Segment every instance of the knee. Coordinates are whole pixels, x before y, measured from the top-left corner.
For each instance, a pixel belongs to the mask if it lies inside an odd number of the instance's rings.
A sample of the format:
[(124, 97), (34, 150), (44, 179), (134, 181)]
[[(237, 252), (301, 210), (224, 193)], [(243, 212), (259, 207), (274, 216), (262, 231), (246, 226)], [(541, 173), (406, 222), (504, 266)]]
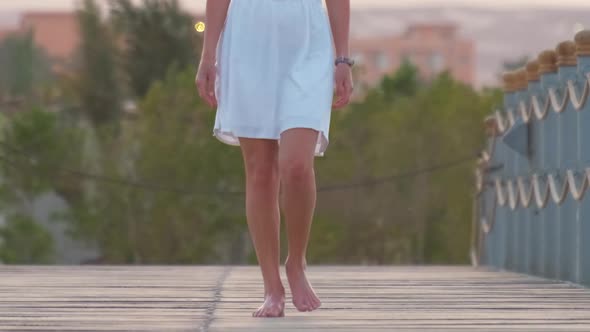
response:
[(295, 183), (303, 181), (307, 179), (311, 176), (313, 176), (313, 163), (305, 160), (301, 158), (285, 158), (279, 161), (279, 171), (282, 182), (283, 181), (286, 183)]
[(258, 188), (266, 188), (274, 186), (278, 181), (278, 171), (276, 163), (272, 160), (254, 160), (256, 159), (248, 161), (247, 168), (247, 181), (252, 185)]

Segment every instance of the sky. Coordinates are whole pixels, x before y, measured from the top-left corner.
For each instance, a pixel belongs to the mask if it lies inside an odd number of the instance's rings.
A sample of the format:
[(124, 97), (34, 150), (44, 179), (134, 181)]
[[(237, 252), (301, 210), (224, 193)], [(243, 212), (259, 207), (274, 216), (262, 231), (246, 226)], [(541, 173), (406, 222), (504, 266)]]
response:
[[(388, 0), (351, 0), (353, 7), (358, 9), (376, 7), (385, 7), (389, 8), (413, 6), (435, 6), (456, 5), (505, 9), (520, 7), (559, 7), (563, 8), (568, 7), (583, 7), (590, 8), (590, 1), (586, 0), (497, 0), (490, 1), (488, 0)], [(77, 0), (0, 0), (0, 11), (14, 11), (36, 9), (50, 10), (71, 9)], [(198, 10), (202, 10), (207, 0), (180, 0), (187, 9)], [(107, 0), (97, 0), (105, 2)]]

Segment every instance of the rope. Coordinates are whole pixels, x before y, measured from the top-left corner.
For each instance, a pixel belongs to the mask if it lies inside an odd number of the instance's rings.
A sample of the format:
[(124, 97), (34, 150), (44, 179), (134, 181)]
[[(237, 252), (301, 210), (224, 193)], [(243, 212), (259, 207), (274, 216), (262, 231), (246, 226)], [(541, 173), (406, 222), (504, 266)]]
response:
[[(560, 187), (558, 179), (561, 176), (549, 174), (542, 176), (538, 174), (531, 175), (528, 187), (523, 177), (518, 177), (515, 179), (504, 179), (496, 178), (494, 181), (493, 202), (488, 216), (486, 209), (485, 197), (481, 195), (482, 192), (476, 193), (474, 200), (474, 223), (472, 231), (471, 258), (472, 263), (475, 267), (479, 264), (483, 250), (483, 244), (487, 235), (493, 231), (496, 220), (496, 211), (498, 206), (508, 206), (513, 211), (520, 207), (527, 208), (530, 206), (533, 197), (538, 208), (542, 209), (546, 207), (550, 199), (557, 205), (562, 205), (569, 195), (576, 201), (580, 201), (584, 199), (585, 194), (590, 191), (590, 168), (586, 168), (581, 174), (583, 178), (580, 185), (577, 184), (576, 175), (581, 173), (571, 170), (565, 170), (565, 180)], [(518, 189), (515, 190), (515, 182)], [(504, 191), (505, 186), (507, 193)], [(479, 202), (483, 199), (483, 203)]]
[(556, 88), (551, 87), (549, 88), (548, 89), (548, 93), (552, 108), (558, 114), (564, 112), (568, 104), (569, 100), (569, 90), (565, 90), (565, 92), (563, 98), (561, 102), (558, 101), (559, 97), (558, 99)]
[[(545, 181), (542, 180), (542, 176), (538, 174), (533, 174), (527, 182), (530, 184), (527, 186), (524, 178), (520, 177), (513, 179), (507, 178), (503, 179), (499, 178), (494, 178), (495, 190), (499, 206), (509, 206), (511, 210), (515, 210), (520, 207), (529, 208), (533, 195), (538, 208), (545, 208), (550, 198), (556, 205), (561, 205), (570, 196), (577, 201), (581, 201), (584, 197), (587, 191), (590, 191), (590, 168), (586, 168), (582, 174), (582, 182), (578, 185), (576, 178), (576, 171), (572, 170), (566, 170), (564, 174), (548, 174), (544, 176)], [(563, 184), (559, 182), (558, 178), (564, 178)]]
[[(162, 186), (157, 184), (141, 181), (134, 181), (125, 179), (109, 177), (104, 175), (89, 173), (56, 165), (46, 165), (45, 168), (50, 170), (52, 176), (58, 177), (66, 174), (88, 180), (107, 183), (152, 191), (166, 192), (185, 195), (244, 195), (246, 191), (233, 191), (211, 190), (196, 191), (191, 189), (183, 188)], [(422, 175), (450, 169), (475, 160), (475, 155), (469, 155), (455, 160), (426, 167), (412, 170), (393, 175), (382, 177), (378, 177), (364, 181), (321, 186), (317, 188), (317, 192), (327, 192), (347, 190), (356, 188), (376, 186)], [(5, 156), (0, 156), (0, 162), (19, 170), (23, 171), (23, 168), (38, 169), (39, 165), (33, 165), (30, 163), (20, 163)], [(4, 142), (0, 142), (0, 145), (5, 147), (10, 150), (15, 154), (18, 154), (29, 159), (33, 158), (21, 150), (10, 146)], [(40, 176), (37, 172), (34, 175)]]
[[(576, 87), (573, 81), (568, 81), (567, 84), (569, 95), (573, 105), (576, 110), (581, 110), (584, 106), (587, 100), (590, 91), (590, 84), (586, 84), (584, 85), (584, 89), (581, 97), (578, 97)], [(590, 77), (588, 79), (590, 82)]]
[(515, 124), (515, 112), (519, 113), (525, 124), (528, 123), (534, 118), (541, 120), (546, 118), (550, 109), (558, 114), (564, 112), (570, 103), (576, 111), (583, 111), (590, 94), (590, 73), (586, 73), (586, 78), (581, 89), (582, 93), (578, 93), (578, 89), (575, 81), (569, 79), (566, 83), (566, 89), (564, 89), (562, 99), (558, 95), (558, 90), (554, 87), (547, 88), (547, 93), (542, 107), (539, 101), (539, 96), (532, 94), (529, 98), (528, 102), (523, 100), (518, 102), (517, 110), (508, 107), (504, 112), (497, 110), (494, 115), (496, 120), (498, 134), (503, 134)]
[(488, 163), (493, 159), (496, 148), (497, 139), (497, 135), (492, 135), (490, 145), (486, 151), (481, 152), (481, 158), (484, 163)]
[[(508, 107), (505, 112), (498, 110), (493, 115), (496, 125), (488, 149), (482, 152), (476, 173), (476, 191), (474, 201), (474, 223), (472, 232), (471, 259), (473, 265), (478, 266), (483, 250), (483, 244), (488, 234), (493, 231), (496, 220), (496, 210), (498, 206), (507, 206), (513, 211), (519, 208), (529, 208), (534, 201), (537, 208), (542, 209), (546, 207), (550, 200), (560, 206), (569, 196), (576, 201), (582, 201), (590, 188), (590, 168), (586, 168), (581, 173), (570, 169), (561, 174), (532, 174), (528, 179), (523, 177), (509, 178), (496, 177), (492, 182), (493, 192), (493, 202), (488, 216), (485, 206), (485, 198), (481, 195), (485, 190), (486, 173), (485, 168), (493, 160), (494, 156), (497, 137), (510, 129), (515, 123), (515, 112), (519, 113), (524, 123), (528, 124), (534, 119), (543, 120), (547, 117), (550, 108), (557, 114), (564, 112), (570, 103), (575, 111), (582, 111), (587, 103), (590, 93), (590, 73), (586, 73), (583, 87), (578, 89), (575, 81), (568, 79), (562, 97), (558, 96), (558, 90), (554, 87), (547, 88), (547, 94), (542, 104), (537, 94), (531, 92), (528, 102), (524, 100), (519, 100), (516, 111)], [(578, 185), (577, 176), (583, 178)], [(479, 230), (477, 240), (475, 232)], [(558, 179), (563, 179), (562, 184)]]
[(530, 205), (532, 201), (533, 195), (534, 189), (533, 191), (533, 186), (530, 186), (528, 190), (526, 189), (525, 180), (525, 179), (521, 177), (517, 177), (517, 184), (520, 196), (520, 201), (522, 205), (527, 209)]

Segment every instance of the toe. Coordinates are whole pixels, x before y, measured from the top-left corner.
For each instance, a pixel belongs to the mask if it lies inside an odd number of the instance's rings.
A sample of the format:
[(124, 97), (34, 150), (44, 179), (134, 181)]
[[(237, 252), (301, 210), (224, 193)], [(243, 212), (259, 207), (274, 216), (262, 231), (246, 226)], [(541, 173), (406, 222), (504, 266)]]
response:
[(297, 301), (297, 302), (294, 301), (293, 303), (297, 310), (300, 311), (305, 311), (303, 310), (304, 304), (302, 303)]
[(308, 299), (308, 300), (310, 311), (317, 309), (318, 305), (318, 300), (314, 297), (313, 296)]
[(306, 311), (312, 310), (311, 309), (313, 306), (313, 300), (309, 297), (305, 299), (305, 303), (304, 301)]
[(311, 306), (308, 300), (306, 299), (305, 303), (304, 301), (302, 308), (303, 308), (302, 312), (303, 311), (307, 312), (310, 311)]
[(265, 306), (260, 307), (257, 311), (256, 310), (255, 317), (266, 317), (265, 314), (266, 316), (266, 311), (267, 311)]
[(320, 307), (321, 306), (321, 302), (316, 296), (313, 301), (314, 310), (315, 309), (316, 309)]

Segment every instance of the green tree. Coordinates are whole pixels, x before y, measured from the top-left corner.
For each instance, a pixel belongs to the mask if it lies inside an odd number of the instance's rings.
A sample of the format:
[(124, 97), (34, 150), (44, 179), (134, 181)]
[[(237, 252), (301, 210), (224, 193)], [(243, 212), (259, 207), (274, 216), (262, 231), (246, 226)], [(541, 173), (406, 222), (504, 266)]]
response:
[(84, 0), (82, 8), (78, 10), (78, 17), (81, 33), (81, 43), (78, 56), (80, 67), (78, 73), (78, 79), (75, 83), (76, 93), (80, 101), (82, 110), (87, 114), (93, 125), (97, 128), (107, 125), (116, 126), (121, 113), (122, 93), (122, 86), (119, 82), (116, 63), (117, 51), (114, 38), (108, 26), (103, 20), (100, 8), (94, 0)]
[(11, 215), (8, 219), (6, 225), (0, 226), (0, 262), (8, 264), (45, 264), (53, 262), (54, 256), (53, 240), (50, 234), (30, 217), (22, 215)]
[(420, 85), (418, 75), (418, 70), (410, 61), (404, 61), (397, 71), (392, 75), (386, 75), (383, 79), (378, 90), (383, 94), (383, 98), (388, 102), (392, 102), (398, 97), (409, 97), (416, 94)]
[(181, 10), (177, 0), (143, 0), (141, 5), (134, 5), (131, 0), (110, 0), (112, 21), (122, 35), (125, 45), (123, 54), (125, 71), (130, 79), (131, 88), (135, 95), (141, 97), (147, 93), (152, 83), (164, 79), (170, 66), (175, 65), (179, 68), (185, 68), (190, 65), (196, 67), (200, 51), (201, 39), (193, 30), (193, 18)]
[(164, 81), (155, 83), (140, 105), (141, 112), (137, 119), (124, 126), (124, 134), (109, 143), (108, 155), (103, 158), (101, 168), (108, 177), (149, 184), (141, 187), (130, 187), (101, 182), (96, 183), (94, 195), (88, 196), (85, 203), (73, 211), (69, 218), (76, 236), (90, 240), (96, 240), (107, 263), (196, 263), (233, 262), (245, 248), (237, 246), (245, 227), (241, 207), (243, 203), (241, 196), (216, 194), (216, 191), (233, 191), (242, 189), (241, 157), (238, 149), (229, 150), (211, 136), (211, 129), (214, 113), (200, 101), (194, 90), (194, 73), (191, 68), (181, 72), (171, 69)]
[(60, 171), (63, 167), (75, 169), (82, 169), (80, 162), (82, 138), (78, 131), (61, 126), (55, 113), (46, 112), (39, 109), (34, 109), (27, 111), (22, 111), (12, 117), (3, 129), (0, 140), (0, 209), (8, 222), (0, 229), (0, 260), (11, 263), (47, 263), (53, 261), (53, 244), (49, 234), (34, 217), (32, 209), (33, 203), (40, 195), (52, 192), (59, 195), (69, 202), (76, 201), (81, 192), (82, 186), (80, 179)]
[(11, 190), (13, 198), (24, 197), (31, 198), (44, 192), (55, 189), (62, 192), (66, 198), (70, 194), (74, 196), (78, 193), (78, 183), (74, 177), (60, 171), (60, 168), (79, 169), (83, 168), (81, 156), (83, 145), (83, 134), (77, 129), (64, 127), (60, 122), (57, 114), (44, 111), (38, 108), (27, 111), (23, 111), (12, 117), (1, 135), (0, 148), (0, 153), (4, 161), (2, 178), (6, 189)]
[(27, 31), (26, 33), (7, 37), (0, 45), (0, 87), (0, 98), (3, 94), (14, 97), (25, 97), (29, 99), (40, 95), (40, 89), (52, 81), (51, 66), (51, 62), (43, 50), (35, 46), (32, 31)]
[[(384, 79), (363, 101), (353, 104), (346, 111), (334, 113), (330, 147), (326, 158), (318, 162), (318, 175), (321, 183), (356, 182), (369, 182), (374, 178), (411, 170), (428, 168), (433, 165), (470, 157), (483, 145), (484, 137), (481, 128), (483, 119), (499, 95), (492, 93), (479, 93), (444, 74), (427, 85), (401, 84), (397, 89), (404, 92), (393, 98), (383, 98), (383, 90), (395, 95), (393, 78)], [(320, 195), (319, 215), (330, 217), (318, 219), (316, 228), (324, 228), (323, 223), (332, 223), (334, 217), (345, 230), (337, 232), (344, 237), (333, 243), (342, 247), (333, 249), (341, 254), (331, 258), (338, 262), (386, 264), (397, 263), (464, 263), (468, 261), (468, 239), (471, 205), (470, 196), (473, 185), (471, 174), (472, 163), (466, 163), (449, 169), (397, 179), (378, 185), (355, 188), (340, 192), (331, 192)], [(401, 82), (417, 82), (405, 72), (397, 72), (393, 77), (406, 77)]]

